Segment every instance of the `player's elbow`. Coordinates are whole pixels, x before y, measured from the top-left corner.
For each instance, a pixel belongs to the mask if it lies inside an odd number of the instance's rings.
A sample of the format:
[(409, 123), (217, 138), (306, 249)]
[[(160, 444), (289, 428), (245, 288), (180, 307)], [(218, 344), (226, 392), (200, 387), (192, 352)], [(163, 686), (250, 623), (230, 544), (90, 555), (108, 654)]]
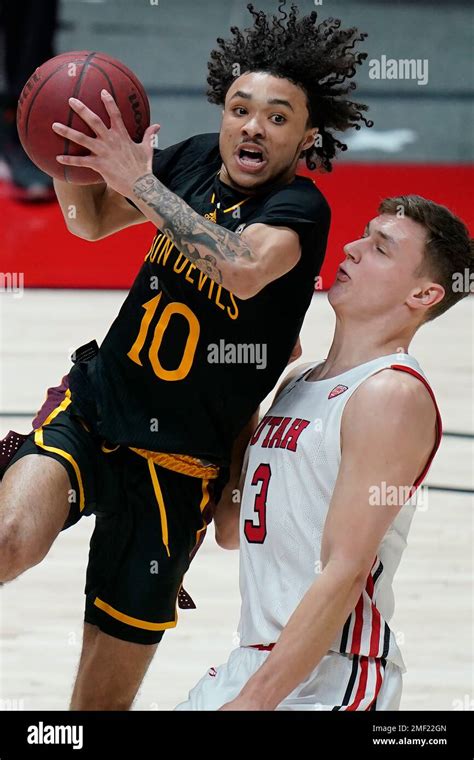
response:
[(359, 561), (353, 558), (339, 555), (333, 555), (328, 558), (327, 562), (323, 564), (323, 571), (328, 575), (330, 574), (337, 578), (338, 585), (350, 591), (355, 591), (357, 594), (361, 592), (365, 586), (370, 570), (370, 566), (365, 558)]
[(101, 236), (98, 228), (94, 227), (82, 227), (69, 224), (67, 226), (69, 232), (75, 236), (87, 241), (92, 242), (99, 240), (103, 236)]
[(240, 544), (239, 535), (239, 527), (238, 520), (232, 519), (218, 520), (217, 523), (215, 517), (215, 539), (218, 546), (224, 549), (231, 550), (239, 549)]
[(216, 542), (220, 548), (231, 550), (235, 550), (239, 549), (240, 545), (239, 536), (229, 536), (223, 537), (217, 534), (216, 535)]
[(262, 281), (261, 273), (256, 264), (251, 265), (238, 265), (233, 281), (233, 286), (229, 288), (238, 299), (242, 300), (247, 300), (255, 296), (265, 286), (266, 282)]
[(225, 549), (230, 550), (234, 550), (239, 549), (240, 544), (239, 537), (239, 530), (223, 530), (216, 527), (215, 532), (215, 540), (219, 547)]
[(232, 291), (238, 299), (243, 301), (248, 300), (255, 296), (261, 288), (256, 289), (252, 289), (248, 288), (242, 289), (239, 288), (238, 290), (234, 290)]

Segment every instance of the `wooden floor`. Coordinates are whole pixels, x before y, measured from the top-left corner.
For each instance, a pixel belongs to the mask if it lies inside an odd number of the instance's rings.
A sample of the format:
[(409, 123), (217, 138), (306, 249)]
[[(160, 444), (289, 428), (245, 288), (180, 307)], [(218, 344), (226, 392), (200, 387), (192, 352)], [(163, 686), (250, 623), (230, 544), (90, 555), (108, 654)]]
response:
[[(472, 495), (429, 488), (427, 509), (419, 509), (414, 519), (408, 546), (395, 582), (397, 605), (393, 623), (407, 666), (402, 709), (463, 709), (473, 695), (472, 670), (473, 612)], [(93, 518), (87, 518), (60, 536), (42, 564), (6, 586), (0, 591), (0, 708), (67, 710), (81, 646), (84, 574)], [(3, 350), (0, 377), (0, 411), (30, 411), (41, 406), (47, 386), (56, 384), (69, 367), (68, 356), (74, 348), (94, 337), (101, 340), (126, 294), (119, 292), (27, 291), (21, 299), (2, 294), (0, 302), (0, 344)], [(133, 709), (149, 710), (172, 709), (211, 665), (222, 663), (237, 643), (236, 634), (239, 612), (238, 577), (238, 553), (220, 550), (215, 543), (211, 531), (185, 579), (185, 585), (197, 604), (197, 610), (181, 611), (178, 628), (166, 633)], [(446, 431), (473, 433), (473, 297), (422, 329), (410, 349), (427, 374), (436, 393)], [(446, 436), (426, 481), (430, 485), (473, 489), (473, 439)], [(333, 314), (324, 294), (317, 294), (306, 320), (302, 336), (304, 352), (301, 362), (325, 358), (334, 326)], [(28, 419), (0, 417), (0, 438), (10, 429), (28, 431)]]

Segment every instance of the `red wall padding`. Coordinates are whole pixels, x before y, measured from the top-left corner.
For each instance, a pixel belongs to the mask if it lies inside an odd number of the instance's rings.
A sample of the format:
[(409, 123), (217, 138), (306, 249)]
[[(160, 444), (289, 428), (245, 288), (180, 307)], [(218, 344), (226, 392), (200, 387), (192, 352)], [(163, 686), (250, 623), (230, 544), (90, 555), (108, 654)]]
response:
[[(1, 221), (0, 272), (23, 272), (25, 287), (100, 288), (129, 288), (155, 233), (152, 224), (136, 226), (98, 242), (88, 242), (73, 236), (67, 231), (58, 205), (54, 203), (43, 206), (22, 204), (9, 199), (8, 185), (0, 183), (0, 215)], [(424, 196), (447, 206), (473, 229), (473, 208), (471, 190), (474, 183), (474, 168), (466, 166), (430, 165), (403, 165), (347, 164), (336, 167), (330, 175), (312, 175), (326, 197), (332, 209), (332, 224), (326, 259), (322, 272), (324, 290), (331, 286), (339, 262), (343, 259), (343, 245), (361, 234), (368, 220), (374, 217), (380, 200), (386, 196), (414, 193)]]

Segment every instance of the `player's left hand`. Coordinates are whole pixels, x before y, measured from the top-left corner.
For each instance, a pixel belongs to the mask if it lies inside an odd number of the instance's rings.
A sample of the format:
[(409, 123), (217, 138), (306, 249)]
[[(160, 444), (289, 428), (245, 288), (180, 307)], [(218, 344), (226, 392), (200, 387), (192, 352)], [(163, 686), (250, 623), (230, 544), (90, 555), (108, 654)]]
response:
[(108, 129), (100, 117), (79, 100), (70, 97), (69, 102), (71, 107), (91, 129), (96, 134), (93, 138), (58, 122), (53, 123), (52, 128), (58, 134), (78, 144), (90, 151), (90, 156), (74, 156), (60, 155), (56, 157), (57, 161), (64, 165), (90, 168), (99, 173), (110, 187), (126, 197), (133, 197), (132, 187), (138, 178), (152, 171), (153, 147), (153, 137), (161, 129), (159, 124), (150, 125), (145, 132), (141, 143), (136, 143), (131, 139), (125, 126), (119, 109), (112, 96), (105, 90), (101, 90), (101, 98), (110, 117), (110, 129)]

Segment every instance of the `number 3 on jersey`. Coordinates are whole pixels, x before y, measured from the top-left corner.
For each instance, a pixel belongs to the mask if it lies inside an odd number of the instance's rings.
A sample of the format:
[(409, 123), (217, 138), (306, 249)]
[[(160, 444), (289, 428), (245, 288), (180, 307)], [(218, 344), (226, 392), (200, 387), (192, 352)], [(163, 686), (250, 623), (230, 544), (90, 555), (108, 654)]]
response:
[(257, 523), (250, 519), (246, 519), (244, 523), (244, 531), (246, 538), (249, 543), (264, 543), (267, 534), (266, 521), (267, 497), (269, 483), (271, 475), (271, 469), (269, 463), (262, 463), (256, 469), (250, 485), (255, 485), (262, 484), (259, 492), (255, 495), (254, 510), (258, 517)]
[[(200, 325), (198, 319), (188, 306), (179, 302), (171, 302), (165, 306), (155, 326), (152, 340), (149, 348), (148, 355), (153, 371), (160, 379), (168, 381), (175, 381), (184, 379), (191, 369), (200, 333)], [(161, 364), (159, 358), (159, 351), (165, 331), (168, 327), (171, 317), (176, 314), (180, 314), (187, 321), (189, 328), (189, 333), (184, 346), (181, 361), (175, 369), (165, 369)], [(138, 365), (143, 366), (140, 354), (144, 346), (151, 323), (157, 311), (162, 294), (161, 292), (156, 296), (141, 306), (146, 311), (141, 322), (138, 335), (127, 356)]]

